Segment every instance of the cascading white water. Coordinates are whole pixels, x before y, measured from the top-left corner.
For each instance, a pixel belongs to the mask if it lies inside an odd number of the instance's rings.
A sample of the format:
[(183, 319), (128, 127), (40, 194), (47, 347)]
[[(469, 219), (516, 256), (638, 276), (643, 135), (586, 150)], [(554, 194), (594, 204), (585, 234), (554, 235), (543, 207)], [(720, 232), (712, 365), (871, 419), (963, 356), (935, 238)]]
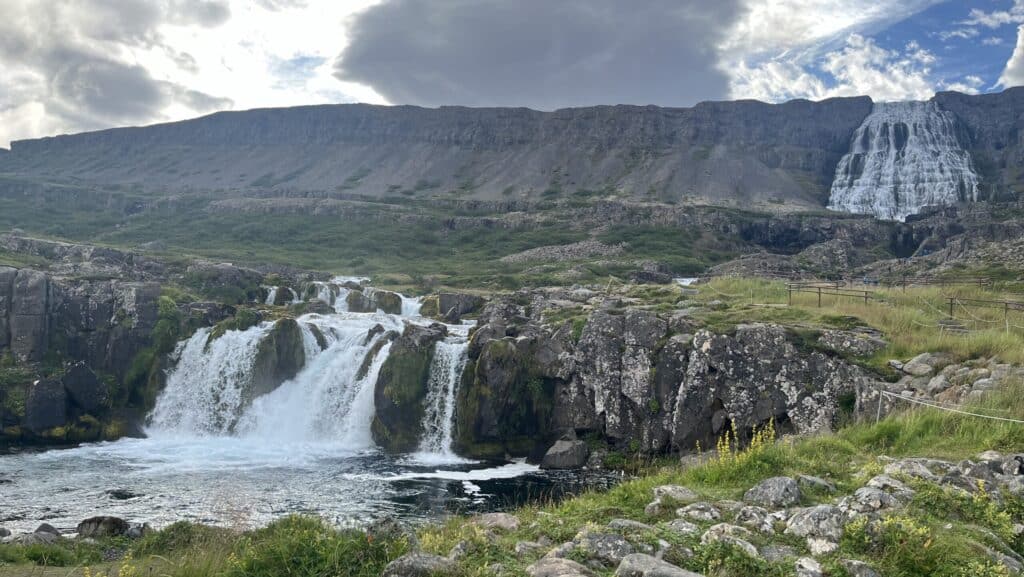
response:
[(252, 379), (253, 360), (260, 342), (272, 327), (272, 323), (264, 323), (244, 331), (228, 331), (208, 344), (210, 329), (200, 329), (190, 339), (179, 345), (177, 366), (168, 374), (166, 387), (158, 399), (150, 418), (149, 431), (153, 434), (177, 434), (224, 435), (232, 431), (244, 401), (244, 389)]
[[(335, 299), (336, 315), (309, 314), (298, 318), (306, 364), (296, 377), (264, 395), (253, 398), (248, 388), (260, 343), (274, 324), (268, 322), (244, 331), (230, 331), (207, 344), (210, 329), (201, 330), (180, 346), (179, 362), (169, 374), (167, 384), (150, 418), (149, 433), (153, 436), (235, 436), (263, 443), (331, 442), (356, 451), (373, 446), (369, 428), (374, 415), (373, 394), (378, 374), (390, 350), (388, 331), (401, 332), (406, 318), (418, 318), (419, 300), (402, 297), (402, 315), (344, 312), (346, 288)], [(435, 359), (431, 387), (444, 394), (436, 402), (437, 422), (447, 424), (437, 429), (433, 444), (448, 452), (451, 438), (450, 422), (454, 407), (454, 371), (461, 373), (467, 332), (456, 326), (453, 338), (438, 345), (439, 357)], [(325, 300), (340, 288), (337, 284), (317, 283), (317, 296)], [(273, 287), (271, 291), (290, 289)]]
[(401, 330), (401, 323), (397, 318), (384, 315), (352, 315), (310, 315), (299, 320), (314, 323), (323, 333), (328, 343), (327, 349), (315, 357), (297, 376), (266, 395), (256, 398), (241, 419), (238, 428), (240, 435), (274, 442), (315, 441), (331, 440), (353, 450), (363, 449), (373, 446), (369, 431), (374, 412), (373, 389), (380, 369), (391, 348), (383, 331), (368, 339), (371, 328), (379, 324), (387, 330)]
[(268, 287), (268, 292), (267, 297), (264, 304), (269, 305), (274, 305), (276, 300), (276, 296), (278, 291), (278, 287), (274, 286), (272, 287)]
[(400, 295), (401, 297), (402, 309), (401, 313), (403, 317), (419, 317), (422, 304), (422, 297), (408, 297), (404, 295)]
[(958, 140), (954, 114), (939, 109), (935, 102), (912, 102), (875, 103), (873, 109), (854, 134), (850, 150), (839, 162), (831, 188), (829, 208), (833, 210), (873, 215), (881, 219), (902, 220), (927, 206), (977, 200), (979, 178), (973, 169), (970, 156)]
[(467, 359), (468, 340), (463, 336), (455, 336), (436, 343), (430, 370), (423, 426), (424, 432), (419, 449), (420, 453), (452, 457), (453, 422), (457, 390)]

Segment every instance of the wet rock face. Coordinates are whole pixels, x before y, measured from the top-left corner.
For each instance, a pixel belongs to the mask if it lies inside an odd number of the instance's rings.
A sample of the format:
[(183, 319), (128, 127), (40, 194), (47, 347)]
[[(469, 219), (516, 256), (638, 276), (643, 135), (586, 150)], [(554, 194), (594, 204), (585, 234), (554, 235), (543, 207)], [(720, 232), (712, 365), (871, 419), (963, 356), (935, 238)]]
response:
[(700, 330), (695, 336), (687, 370), (678, 394), (673, 421), (673, 441), (680, 449), (690, 449), (699, 442), (708, 447), (725, 431), (733, 426), (742, 433), (774, 419), (777, 429), (806, 433), (829, 429), (838, 412), (840, 397), (857, 395), (858, 386), (871, 380), (859, 369), (841, 360), (821, 353), (801, 350), (788, 341), (785, 329), (779, 326), (754, 324), (738, 326), (735, 336), (719, 335)]
[(253, 364), (252, 382), (246, 392), (249, 401), (272, 391), (286, 381), (295, 377), (304, 366), (306, 361), (302, 333), (298, 323), (292, 319), (280, 319), (259, 344)]
[(435, 344), (448, 334), (444, 325), (434, 324), (427, 327), (411, 324), (407, 324), (402, 334), (391, 345), (389, 356), (380, 369), (374, 390), (375, 414), (371, 428), (374, 440), (379, 446), (390, 452), (409, 452), (417, 447), (422, 431), (423, 414), (429, 379), (430, 366)]

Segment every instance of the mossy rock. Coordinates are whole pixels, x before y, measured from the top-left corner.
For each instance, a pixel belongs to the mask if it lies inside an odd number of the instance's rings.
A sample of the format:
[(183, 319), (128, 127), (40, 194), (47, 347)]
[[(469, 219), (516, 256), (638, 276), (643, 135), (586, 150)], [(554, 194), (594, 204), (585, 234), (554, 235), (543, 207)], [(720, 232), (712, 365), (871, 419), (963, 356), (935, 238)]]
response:
[(543, 437), (549, 430), (557, 381), (543, 376), (540, 370), (532, 364), (533, 352), (531, 343), (505, 339), (492, 340), (482, 343), (476, 362), (467, 364), (456, 400), (456, 449), (459, 454), (476, 458), (490, 458), (497, 455), (529, 456), (548, 440)]
[(257, 311), (247, 308), (239, 308), (236, 312), (234, 316), (221, 322), (214, 326), (207, 339), (207, 346), (230, 330), (244, 331), (258, 324), (262, 321), (262, 315)]
[(361, 291), (357, 290), (351, 290), (346, 296), (346, 302), (348, 311), (358, 313), (369, 313), (376, 312), (377, 308), (374, 302)]
[(439, 318), (439, 299), (438, 295), (431, 295), (424, 298), (421, 304), (420, 313), (422, 316), (430, 318)]
[(375, 291), (372, 296), (377, 308), (389, 314), (399, 315), (402, 311), (402, 297), (396, 293), (388, 291)]
[(432, 358), (436, 343), (447, 335), (442, 325), (427, 327), (407, 325), (405, 331), (392, 345), (388, 358), (382, 366), (376, 382), (374, 394), (376, 411), (372, 426), (372, 431), (375, 442), (387, 451), (393, 453), (414, 451), (417, 447), (422, 433), (422, 422), (425, 410), (424, 401), (426, 396)]
[(247, 402), (274, 390), (284, 382), (295, 377), (305, 365), (306, 360), (302, 332), (298, 322), (293, 319), (285, 318), (277, 321), (269, 332), (259, 343), (253, 363), (252, 379), (245, 393)]

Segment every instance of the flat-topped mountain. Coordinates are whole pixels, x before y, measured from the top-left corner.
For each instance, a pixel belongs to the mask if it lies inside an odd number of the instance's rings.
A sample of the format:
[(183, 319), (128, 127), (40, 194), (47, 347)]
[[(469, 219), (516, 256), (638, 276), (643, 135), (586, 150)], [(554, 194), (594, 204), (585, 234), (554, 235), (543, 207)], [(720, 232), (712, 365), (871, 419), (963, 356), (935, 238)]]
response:
[[(751, 101), (701, 103), (691, 108), (603, 106), (543, 112), (521, 108), (412, 107), (351, 104), (224, 112), (186, 121), (13, 142), (11, 152), (0, 157), (0, 171), (17, 178), (105, 186), (115, 185), (156, 192), (219, 191), (226, 196), (335, 195), (340, 193), (373, 197), (462, 198), (494, 200), (609, 197), (673, 202), (822, 208), (829, 205), (837, 173), (843, 178), (842, 200), (831, 206), (891, 218), (914, 212), (921, 205), (1010, 196), (1021, 186), (1017, 178), (1024, 154), (1016, 136), (1024, 114), (1024, 88), (991, 95), (938, 94), (927, 108), (905, 109), (934, 111), (932, 122), (918, 112), (905, 118), (881, 117), (869, 97), (839, 98), (816, 102), (800, 100), (774, 105)], [(891, 122), (893, 135), (942, 130), (944, 150), (903, 151), (916, 139), (889, 142)], [(927, 158), (938, 154), (957, 159), (958, 182), (943, 183), (947, 169), (939, 163), (899, 164), (903, 158)], [(907, 207), (892, 210), (893, 199), (920, 196)], [(849, 198), (870, 188), (886, 198)], [(951, 192), (936, 196), (919, 191), (938, 185)], [(916, 189), (898, 189), (907, 179), (918, 182)], [(865, 166), (874, 174), (860, 175)]]

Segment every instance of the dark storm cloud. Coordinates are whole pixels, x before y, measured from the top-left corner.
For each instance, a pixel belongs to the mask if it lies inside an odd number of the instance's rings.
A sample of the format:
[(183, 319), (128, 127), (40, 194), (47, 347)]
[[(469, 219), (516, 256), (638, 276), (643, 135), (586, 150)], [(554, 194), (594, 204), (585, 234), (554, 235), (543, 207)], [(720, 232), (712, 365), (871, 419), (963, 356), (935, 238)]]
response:
[[(0, 20), (0, 66), (17, 72), (22, 79), (31, 78), (33, 82), (21, 81), (19, 100), (44, 104), (47, 113), (68, 131), (91, 129), (119, 124), (148, 122), (159, 118), (163, 107), (179, 102), (199, 112), (230, 106), (230, 101), (203, 94), (153, 76), (145, 67), (122, 60), (133, 48), (159, 46), (175, 54), (161, 39), (158, 28), (163, 23), (210, 27), (220, 25), (230, 17), (226, 0), (122, 0), (116, 3), (103, 0), (32, 0), (12, 4)], [(186, 67), (192, 58), (184, 53), (176, 61)], [(5, 85), (8, 79), (0, 78), (0, 91), (14, 89)]]
[(459, 104), (480, 106), (517, 105), (546, 109), (600, 103), (687, 105), (701, 100), (727, 97), (729, 77), (717, 67), (717, 45), (740, 12), (739, 0), (652, 0), (641, 2), (626, 0), (432, 0), (387, 0), (359, 14), (352, 23), (352, 41), (336, 61), (337, 78), (367, 84), (391, 102), (426, 105)]

